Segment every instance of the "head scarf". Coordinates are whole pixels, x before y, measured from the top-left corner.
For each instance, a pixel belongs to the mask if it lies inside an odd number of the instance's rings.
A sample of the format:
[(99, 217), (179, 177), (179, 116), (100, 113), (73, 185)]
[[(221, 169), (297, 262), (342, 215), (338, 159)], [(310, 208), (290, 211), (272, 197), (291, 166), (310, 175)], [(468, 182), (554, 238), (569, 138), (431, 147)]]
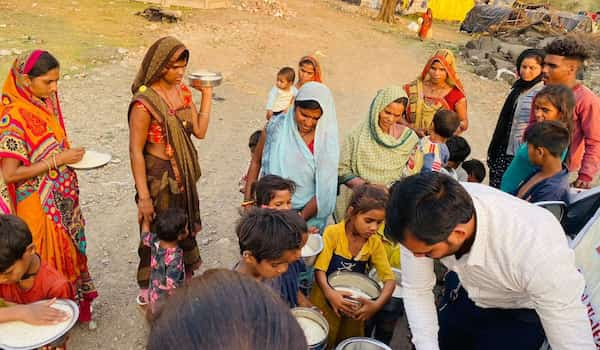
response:
[(156, 41), (148, 50), (143, 60), (140, 68), (132, 85), (132, 93), (135, 94), (143, 86), (149, 86), (159, 80), (162, 74), (163, 69), (167, 66), (170, 60), (175, 53), (182, 48), (186, 50), (184, 44), (174, 37), (168, 36)]
[(421, 81), (425, 81), (430, 80), (429, 73), (432, 66), (435, 62), (439, 62), (445, 69), (447, 73), (447, 78), (446, 80), (447, 84), (458, 89), (464, 94), (465, 94), (464, 88), (461, 81), (458, 77), (456, 70), (456, 62), (454, 54), (450, 50), (444, 49), (440, 49), (429, 59), (427, 63), (420, 76)]
[[(488, 150), (488, 158), (492, 158), (506, 154), (506, 150), (508, 146), (511, 131), (519, 96), (524, 92), (529, 90), (542, 81), (542, 74), (540, 73), (536, 78), (530, 81), (526, 81), (520, 78), (513, 85), (511, 91), (506, 100), (502, 109), (492, 138)], [(517, 60), (516, 64), (517, 72), (519, 71), (522, 63), (526, 58), (537, 57), (543, 60), (545, 55), (544, 51), (536, 49), (527, 49), (521, 53)]]
[[(25, 81), (25, 75), (31, 71), (44, 51), (37, 50), (17, 56), (2, 89), (2, 104), (0, 108), (0, 158), (10, 158), (19, 160), (26, 166), (46, 158), (55, 151), (69, 147), (57, 92), (45, 99), (35, 96)], [(8, 210), (15, 202), (15, 189), (14, 184), (6, 184), (0, 178), (0, 212), (9, 212)], [(45, 180), (39, 185), (44, 186), (50, 182)]]
[[(340, 183), (345, 183), (353, 178), (358, 177), (375, 184), (387, 185), (399, 179), (402, 175), (410, 154), (419, 140), (415, 132), (407, 127), (398, 139), (384, 132), (379, 125), (379, 114), (390, 104), (401, 97), (408, 97), (402, 87), (396, 86), (391, 86), (379, 91), (373, 100), (366, 120), (349, 134), (344, 143), (339, 170)], [(344, 217), (352, 192), (342, 185), (336, 206), (336, 218), (340, 219)]]
[(295, 118), (295, 107), (291, 108), (286, 115), (271, 120), (267, 127), (267, 138), (263, 152), (262, 161), (262, 175), (272, 174), (293, 180), (297, 186), (292, 201), (293, 209), (301, 209), (316, 195), (318, 210), (317, 216), (308, 221), (308, 225), (323, 229), (334, 208), (337, 191), (337, 167), (339, 160), (339, 150), (337, 120), (334, 101), (330, 90), (325, 85), (315, 82), (308, 82), (302, 86), (296, 97), (296, 101), (305, 101), (312, 100), (318, 102), (323, 112), (316, 126), (313, 155), (299, 133)]
[(311, 56), (305, 56), (301, 58), (299, 62), (308, 61), (310, 61), (313, 66), (315, 71), (313, 79), (314, 83), (315, 82), (323, 83), (322, 76), (322, 68), (321, 66), (315, 57)]

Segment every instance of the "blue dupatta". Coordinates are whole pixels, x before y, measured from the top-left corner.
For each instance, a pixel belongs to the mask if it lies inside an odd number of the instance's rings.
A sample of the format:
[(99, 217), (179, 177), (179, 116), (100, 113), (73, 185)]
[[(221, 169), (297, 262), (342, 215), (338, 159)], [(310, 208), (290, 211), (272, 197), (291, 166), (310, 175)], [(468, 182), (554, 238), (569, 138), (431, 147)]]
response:
[(317, 227), (322, 232), (335, 206), (337, 191), (337, 170), (339, 158), (338, 128), (335, 107), (331, 91), (325, 85), (315, 82), (303, 84), (296, 97), (296, 101), (304, 101), (313, 100), (319, 103), (323, 113), (317, 124), (314, 145), (313, 155), (300, 135), (294, 118), (295, 108), (291, 107), (286, 115), (281, 115), (272, 119), (267, 126), (267, 136), (262, 158), (262, 175), (272, 174), (293, 180), (297, 186), (296, 191), (292, 199), (292, 208), (301, 210), (316, 195), (318, 210), (317, 215), (308, 221), (308, 225)]

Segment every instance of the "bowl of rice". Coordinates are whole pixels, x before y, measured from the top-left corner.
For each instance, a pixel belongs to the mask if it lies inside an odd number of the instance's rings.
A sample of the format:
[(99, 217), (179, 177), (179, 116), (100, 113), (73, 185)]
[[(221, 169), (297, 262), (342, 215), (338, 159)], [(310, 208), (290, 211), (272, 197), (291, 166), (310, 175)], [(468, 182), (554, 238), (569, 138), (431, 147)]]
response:
[(341, 292), (347, 292), (351, 293), (350, 300), (355, 304), (357, 309), (363, 305), (359, 300), (361, 298), (373, 300), (377, 299), (381, 293), (381, 288), (378, 283), (364, 274), (354, 272), (338, 271), (328, 275), (328, 284), (335, 290)]
[(324, 349), (326, 344), (329, 331), (329, 324), (323, 315), (313, 308), (297, 307), (290, 310), (298, 322), (305, 335), (309, 349)]

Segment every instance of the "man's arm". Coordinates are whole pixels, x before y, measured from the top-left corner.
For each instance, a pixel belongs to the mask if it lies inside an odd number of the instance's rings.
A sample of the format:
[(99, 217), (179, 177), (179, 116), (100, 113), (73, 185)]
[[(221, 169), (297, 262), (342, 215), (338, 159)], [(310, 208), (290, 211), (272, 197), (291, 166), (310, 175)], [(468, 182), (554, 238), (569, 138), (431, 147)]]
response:
[(537, 261), (533, 261), (524, 275), (526, 282), (524, 286), (534, 304), (535, 309), (541, 320), (546, 335), (553, 350), (566, 350), (570, 349), (587, 350), (592, 350), (596, 349), (592, 335), (590, 323), (585, 307), (581, 300), (585, 284), (584, 278), (577, 270), (574, 263), (574, 253), (565, 243), (558, 242), (550, 249), (546, 249), (542, 252), (532, 252), (531, 256), (536, 255), (540, 257)]
[(435, 284), (435, 276), (433, 268), (433, 260), (425, 257), (419, 258), (415, 257), (407, 248), (401, 245), (402, 279), (402, 284), (404, 295), (403, 299), (408, 321), (412, 334), (412, 340), (417, 350), (439, 350), (438, 339), (438, 323), (437, 314), (434, 301), (433, 288)]
[(594, 96), (595, 100), (581, 106), (581, 111), (576, 111), (579, 113), (581, 126), (584, 137), (584, 146), (585, 148), (580, 170), (579, 171), (578, 180), (590, 184), (598, 174), (600, 167), (600, 98)]

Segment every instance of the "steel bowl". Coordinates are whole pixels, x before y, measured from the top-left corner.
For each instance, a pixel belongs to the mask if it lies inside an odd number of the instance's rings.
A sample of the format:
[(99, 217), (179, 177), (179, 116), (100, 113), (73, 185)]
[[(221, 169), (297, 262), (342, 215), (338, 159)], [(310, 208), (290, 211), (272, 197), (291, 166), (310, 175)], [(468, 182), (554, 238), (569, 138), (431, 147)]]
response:
[(315, 264), (317, 257), (323, 249), (323, 240), (320, 234), (309, 234), (308, 239), (305, 245), (302, 249), (301, 256), (306, 266), (312, 267)]
[(355, 338), (350, 338), (343, 341), (334, 349), (336, 350), (392, 350), (390, 347), (383, 343), (374, 339), (362, 337), (353, 337)]
[(321, 349), (325, 349), (329, 332), (329, 325), (327, 321), (324, 316), (313, 308), (297, 307), (290, 310), (296, 319), (303, 318), (308, 319), (314, 322), (320, 326), (324, 332), (325, 336), (317, 342), (313, 344), (308, 344), (308, 349), (314, 350)]
[[(364, 274), (354, 272), (338, 271), (328, 275), (328, 284), (334, 289), (338, 290), (342, 289), (360, 292), (369, 296), (371, 300), (377, 299), (381, 293), (381, 288), (378, 283)], [(355, 304), (355, 308), (359, 309), (362, 305), (359, 301), (353, 298), (348, 298)]]
[[(392, 268), (392, 270), (395, 275), (396, 282), (396, 286), (394, 291), (392, 297), (389, 302), (385, 304), (382, 310), (398, 314), (404, 314), (404, 307), (402, 298), (403, 296), (403, 290), (401, 285), (402, 277), (402, 273), (400, 269)], [(379, 278), (377, 274), (376, 269), (372, 269), (369, 274), (369, 277), (378, 282), (382, 289), (383, 287), (383, 283)]]
[(223, 80), (223, 76), (220, 72), (200, 71), (196, 71), (198, 72), (193, 72), (188, 74), (188, 79), (190, 84), (192, 85), (195, 83), (199, 82), (201, 87), (215, 87), (220, 85)]

